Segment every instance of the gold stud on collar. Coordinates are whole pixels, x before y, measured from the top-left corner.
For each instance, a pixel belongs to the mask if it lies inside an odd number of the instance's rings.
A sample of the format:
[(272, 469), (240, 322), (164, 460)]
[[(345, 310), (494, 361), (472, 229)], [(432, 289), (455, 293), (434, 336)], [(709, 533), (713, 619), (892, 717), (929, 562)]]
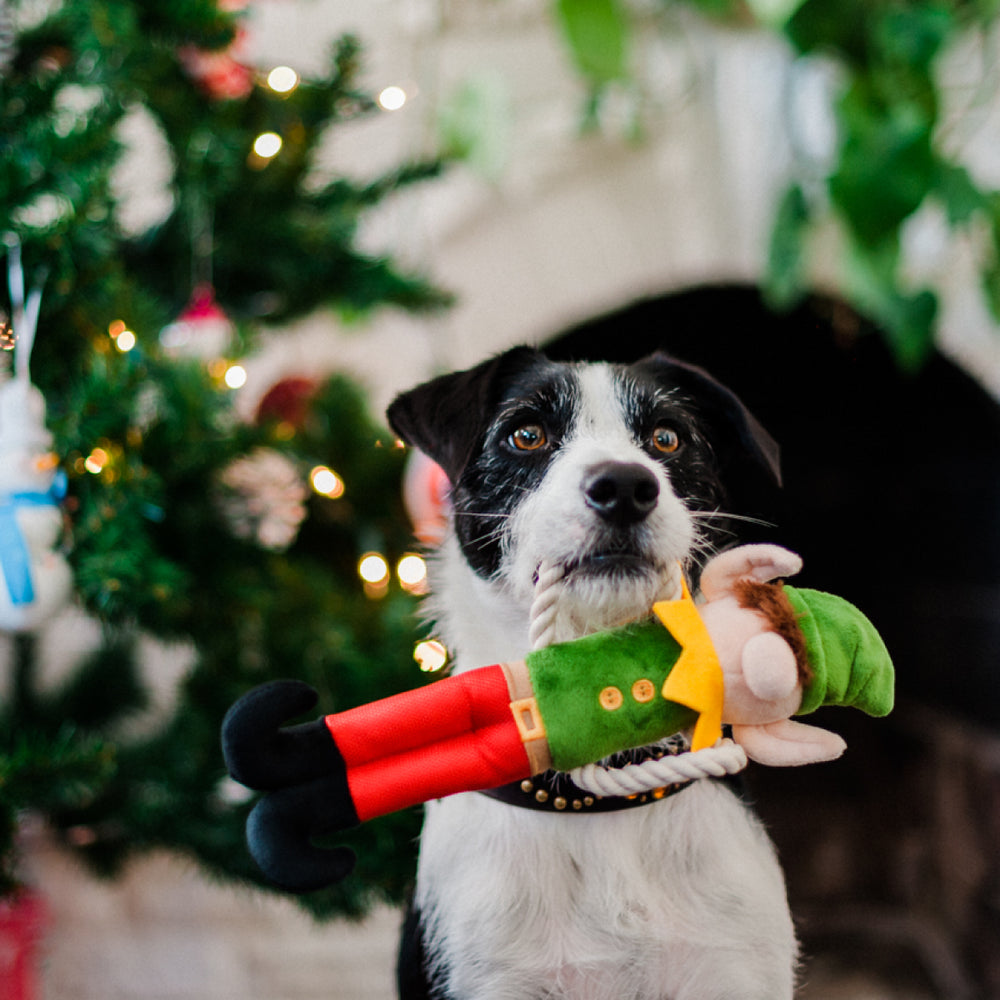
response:
[(549, 811), (583, 813), (589, 811), (599, 812), (636, 806), (657, 801), (685, 787), (692, 782), (682, 782), (655, 789), (650, 792), (623, 797), (612, 797), (608, 799), (588, 794), (579, 794), (583, 790), (571, 786), (569, 791), (578, 793), (576, 797), (571, 797), (546, 779), (545, 775), (538, 775), (484, 793), (512, 805)]

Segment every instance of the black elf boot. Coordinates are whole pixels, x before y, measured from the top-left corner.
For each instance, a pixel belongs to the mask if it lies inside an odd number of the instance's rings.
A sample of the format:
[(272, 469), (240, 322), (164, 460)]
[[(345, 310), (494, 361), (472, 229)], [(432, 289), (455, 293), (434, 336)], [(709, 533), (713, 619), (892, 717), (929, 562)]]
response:
[(315, 708), (318, 694), (305, 683), (290, 680), (267, 683), (242, 696), (228, 711), (222, 725), (222, 752), (230, 775), (245, 786), (268, 793), (253, 807), (247, 822), (247, 840), (250, 853), (267, 878), (282, 889), (302, 894), (342, 881), (354, 868), (355, 856), (348, 848), (317, 848), (311, 838), (331, 834), (358, 825), (358, 817), (349, 791), (345, 762), (323, 719), (280, 729), (281, 722)]

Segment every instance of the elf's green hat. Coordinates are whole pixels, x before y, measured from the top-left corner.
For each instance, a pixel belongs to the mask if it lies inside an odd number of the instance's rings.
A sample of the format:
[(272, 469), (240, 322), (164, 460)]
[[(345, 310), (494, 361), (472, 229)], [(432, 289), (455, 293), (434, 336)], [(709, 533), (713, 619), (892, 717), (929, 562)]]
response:
[(785, 592), (799, 617), (799, 624), (805, 637), (813, 679), (807, 684), (797, 715), (805, 714), (825, 705), (854, 706), (872, 716), (886, 716), (894, 705), (894, 669), (886, 646), (870, 621), (854, 606), (842, 598), (824, 592), (785, 586)]

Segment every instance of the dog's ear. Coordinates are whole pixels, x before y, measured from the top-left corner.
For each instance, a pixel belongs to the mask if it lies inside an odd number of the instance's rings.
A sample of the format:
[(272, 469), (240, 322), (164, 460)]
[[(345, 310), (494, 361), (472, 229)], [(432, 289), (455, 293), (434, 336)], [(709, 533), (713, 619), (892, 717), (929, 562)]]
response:
[(418, 448), (441, 466), (451, 482), (455, 482), (472, 456), (477, 442), (493, 416), (503, 387), (509, 380), (535, 364), (542, 355), (535, 348), (516, 347), (471, 369), (443, 375), (399, 395), (387, 409), (387, 418), (392, 429), (403, 441)]
[(644, 367), (686, 390), (713, 430), (712, 442), (723, 466), (744, 466), (748, 464), (763, 472), (774, 485), (781, 486), (780, 451), (778, 444), (741, 401), (737, 395), (701, 368), (679, 360), (663, 352), (659, 352), (637, 363), (640, 367)]

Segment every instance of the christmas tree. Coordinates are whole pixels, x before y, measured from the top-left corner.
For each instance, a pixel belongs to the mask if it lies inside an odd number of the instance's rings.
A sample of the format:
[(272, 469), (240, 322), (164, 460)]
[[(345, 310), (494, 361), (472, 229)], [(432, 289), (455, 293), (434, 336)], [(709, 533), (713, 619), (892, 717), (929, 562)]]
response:
[[(439, 162), (410, 163), (363, 183), (324, 175), (317, 165), (318, 145), (330, 129), (379, 109), (355, 84), (361, 49), (352, 37), (337, 41), (325, 76), (270, 75), (240, 62), (241, 10), (218, 0), (65, 0), (38, 18), (36, 5), (0, 2), (0, 228), (10, 291), (0, 388), (0, 561), (0, 641), (7, 655), (0, 720), (0, 897), (18, 886), (17, 825), (23, 811), (37, 813), (96, 869), (112, 875), (134, 853), (161, 846), (186, 852), (223, 877), (258, 878), (242, 843), (249, 803), (225, 774), (217, 736), (227, 706), (253, 685), (278, 676), (301, 677), (319, 690), (325, 711), (351, 706), (413, 685), (414, 597), (389, 579), (388, 567), (413, 545), (400, 491), (404, 455), (368, 412), (360, 389), (344, 377), (286, 379), (265, 396), (251, 422), (237, 418), (232, 387), (240, 382), (239, 358), (276, 325), (322, 306), (349, 318), (378, 307), (439, 308), (448, 298), (424, 278), (359, 251), (356, 237), (363, 214), (393, 191), (435, 175)], [(393, 846), (413, 841), (418, 817), (404, 813), (358, 830), (359, 876), (306, 902), (316, 913), (361, 913), (372, 898), (400, 899), (413, 861)], [(171, 163), (170, 209), (156, 224), (137, 232), (126, 227), (113, 176), (123, 154), (121, 122), (140, 113), (156, 125)], [(41, 679), (39, 636), (68, 603), (79, 606), (101, 627), (99, 648), (61, 664), (59, 684)], [(133, 724), (151, 699), (143, 652), (150, 637), (175, 644), (191, 660), (172, 709), (152, 727)], [(358, 576), (359, 558), (367, 551), (380, 554), (367, 585)]]

